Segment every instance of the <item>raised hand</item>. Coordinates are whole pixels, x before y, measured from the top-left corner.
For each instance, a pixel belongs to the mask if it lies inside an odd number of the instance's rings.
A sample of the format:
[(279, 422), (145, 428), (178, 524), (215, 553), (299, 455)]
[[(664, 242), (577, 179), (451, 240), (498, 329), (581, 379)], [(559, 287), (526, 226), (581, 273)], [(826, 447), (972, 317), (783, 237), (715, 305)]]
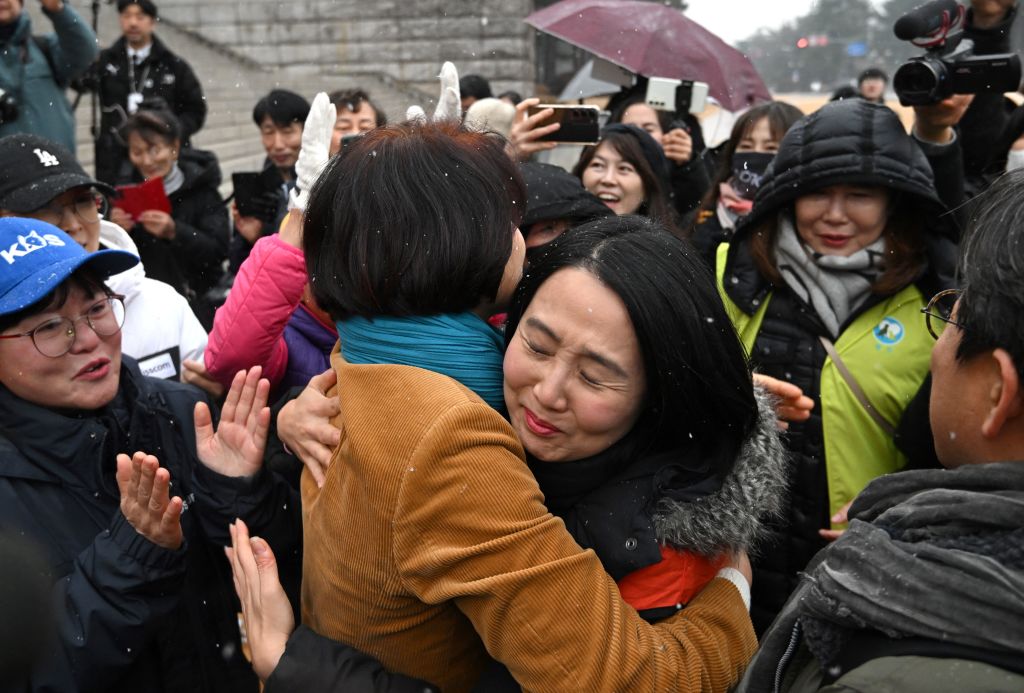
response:
[(269, 545), (262, 538), (250, 538), (247, 526), (239, 519), (229, 527), (233, 545), (225, 550), (231, 564), (235, 588), (241, 605), (247, 639), (250, 649), (254, 671), (264, 682), (276, 667), (285, 650), (288, 638), (295, 627), (293, 611), (278, 576), (276, 559)]
[(313, 378), (299, 396), (287, 404), (279, 411), (277, 419), (277, 434), (291, 452), (297, 456), (309, 470), (318, 486), (322, 487), (334, 450), (340, 442), (340, 432), (330, 421), (341, 412), (337, 397), (327, 397), (328, 390), (336, 384), (336, 373), (331, 369)]
[(240, 371), (235, 375), (224, 404), (218, 426), (214, 429), (209, 408), (202, 401), (195, 405), (194, 418), (198, 457), (206, 467), (224, 476), (233, 477), (252, 476), (262, 467), (270, 420), (270, 410), (266, 405), (270, 388), (269, 380), (260, 378), (262, 371), (261, 366), (256, 366), (247, 371)]
[(325, 92), (319, 92), (314, 99), (304, 125), (299, 156), (295, 166), (296, 176), (296, 187), (290, 192), (288, 209), (304, 210), (309, 198), (309, 192), (330, 158), (330, 147), (337, 118), (336, 109)]
[(664, 135), (662, 141), (663, 150), (666, 157), (678, 165), (683, 165), (691, 160), (693, 152), (693, 145), (691, 136), (682, 128), (674, 128)]
[(560, 123), (554, 123), (538, 128), (539, 123), (552, 115), (553, 110), (549, 108), (541, 110), (532, 116), (528, 115), (528, 109), (539, 104), (541, 99), (529, 97), (515, 106), (516, 113), (514, 122), (509, 135), (509, 139), (515, 151), (519, 161), (527, 161), (534, 153), (552, 149), (558, 145), (554, 142), (538, 141), (539, 138), (556, 131), (560, 128)]
[(120, 509), (129, 524), (140, 534), (153, 543), (167, 549), (176, 550), (181, 546), (183, 539), (180, 521), (183, 505), (181, 497), (169, 497), (170, 475), (166, 469), (160, 467), (156, 457), (137, 451), (130, 459), (125, 453), (116, 456), (116, 478), (120, 493)]

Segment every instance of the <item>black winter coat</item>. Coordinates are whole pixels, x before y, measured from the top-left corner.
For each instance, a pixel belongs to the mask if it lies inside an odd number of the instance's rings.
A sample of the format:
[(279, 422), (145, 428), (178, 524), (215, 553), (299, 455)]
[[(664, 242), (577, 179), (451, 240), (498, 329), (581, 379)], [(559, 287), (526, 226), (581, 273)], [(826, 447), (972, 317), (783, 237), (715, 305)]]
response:
[(157, 37), (153, 35), (151, 53), (132, 71), (129, 67), (126, 40), (122, 37), (110, 47), (102, 51), (92, 69), (93, 82), (97, 85), (101, 110), (100, 131), (96, 139), (95, 154), (97, 179), (112, 184), (120, 184), (130, 181), (133, 172), (126, 148), (117, 132), (127, 118), (128, 95), (137, 90), (147, 101), (160, 99), (179, 120), (182, 130), (182, 145), (187, 146), (191, 136), (201, 128), (206, 118), (207, 108), (201, 85), (189, 64), (183, 59), (169, 50)]
[[(938, 230), (935, 221), (941, 209), (928, 160), (916, 143), (906, 135), (892, 110), (857, 99), (833, 103), (799, 122), (787, 133), (757, 195), (752, 212), (742, 220), (730, 245), (723, 285), (732, 302), (751, 315), (771, 291), (771, 299), (750, 356), (756, 371), (797, 385), (816, 402), (809, 421), (790, 424), (785, 442), (793, 457), (790, 474), (789, 497), (772, 536), (753, 559), (754, 569), (751, 615), (757, 632), (762, 634), (797, 584), (797, 574), (825, 544), (817, 530), (831, 526), (820, 396), (821, 374), (827, 355), (818, 337), (832, 337), (812, 308), (785, 285), (774, 286), (759, 271), (750, 252), (750, 237), (762, 222), (771, 223), (778, 213), (806, 192), (837, 184), (880, 186), (902, 193), (904, 204), (910, 204), (930, 221), (921, 272), (914, 282), (926, 298), (954, 284), (956, 247)], [(839, 332), (886, 297), (873, 294), (849, 316)], [(927, 418), (904, 425), (904, 431), (927, 425)], [(914, 438), (931, 440), (926, 432)]]
[(227, 256), (230, 228), (228, 211), (218, 191), (222, 176), (214, 153), (203, 150), (188, 149), (182, 150), (178, 163), (184, 175), (185, 181), (178, 190), (168, 195), (176, 228), (175, 237), (170, 240), (160, 239), (147, 232), (140, 224), (136, 224), (129, 232), (139, 251), (147, 276), (168, 283), (188, 299), (194, 308), (197, 300), (220, 280), (224, 273), (223, 263)]
[[(62, 413), (25, 402), (0, 386), (0, 530), (22, 535), (45, 551), (56, 610), (56, 637), (30, 675), (29, 683), (0, 682), (2, 691), (77, 691), (187, 693), (257, 691), (256, 678), (241, 653), (231, 572), (221, 547), (229, 544), (228, 523), (240, 516), (271, 543), (286, 565), (300, 561), (301, 523), (297, 500), (283, 481), (264, 471), (250, 479), (231, 479), (207, 470), (197, 461), (191, 412), (201, 393), (181, 383), (142, 377), (134, 361), (124, 357), (119, 392), (112, 404), (95, 413)], [(172, 492), (186, 500), (181, 522), (186, 543), (176, 552), (156, 546), (137, 533), (121, 514), (115, 475), (115, 453), (142, 450), (155, 454), (171, 474)]]

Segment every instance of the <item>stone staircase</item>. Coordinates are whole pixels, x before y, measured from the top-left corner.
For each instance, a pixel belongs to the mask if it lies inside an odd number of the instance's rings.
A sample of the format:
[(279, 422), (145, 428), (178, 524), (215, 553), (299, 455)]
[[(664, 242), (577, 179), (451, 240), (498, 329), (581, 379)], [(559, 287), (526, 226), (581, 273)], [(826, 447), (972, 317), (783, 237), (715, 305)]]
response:
[[(293, 69), (270, 70), (194, 34), (162, 20), (156, 32), (170, 49), (188, 60), (202, 83), (209, 108), (205, 125), (192, 139), (196, 147), (212, 150), (217, 154), (225, 181), (221, 188), (222, 196), (230, 194), (232, 172), (257, 170), (262, 165), (264, 153), (251, 113), (256, 101), (273, 88), (286, 88), (301, 94), (311, 101), (316, 92), (359, 86), (366, 89), (394, 122), (402, 119), (408, 105), (414, 103), (432, 103), (435, 97), (395, 83), (384, 76), (360, 74), (357, 79), (348, 80), (343, 77)], [(94, 150), (90, 127), (90, 95), (81, 98), (76, 114), (77, 156), (87, 170), (93, 171)], [(98, 33), (100, 47), (110, 46), (120, 35), (116, 8), (105, 3), (100, 10)], [(50, 30), (49, 23), (36, 8), (32, 8), (34, 33), (45, 33)], [(89, 11), (87, 7), (78, 11), (86, 16)]]

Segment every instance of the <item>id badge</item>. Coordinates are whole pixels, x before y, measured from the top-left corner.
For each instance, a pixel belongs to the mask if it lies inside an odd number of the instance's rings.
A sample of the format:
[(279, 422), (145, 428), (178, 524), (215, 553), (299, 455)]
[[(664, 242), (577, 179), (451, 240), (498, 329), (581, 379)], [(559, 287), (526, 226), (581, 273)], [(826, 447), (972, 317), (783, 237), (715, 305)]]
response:
[(130, 114), (134, 114), (138, 109), (144, 98), (142, 93), (134, 92), (128, 94), (127, 101), (127, 112)]

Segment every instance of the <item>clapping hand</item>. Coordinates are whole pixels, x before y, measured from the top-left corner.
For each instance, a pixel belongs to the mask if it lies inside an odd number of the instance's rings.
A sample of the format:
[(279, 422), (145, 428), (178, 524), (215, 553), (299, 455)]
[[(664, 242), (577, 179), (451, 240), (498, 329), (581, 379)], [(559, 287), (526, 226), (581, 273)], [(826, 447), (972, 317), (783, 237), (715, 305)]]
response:
[(269, 381), (260, 378), (262, 371), (261, 366), (255, 366), (248, 371), (240, 371), (235, 375), (224, 404), (218, 426), (214, 429), (211, 413), (207, 405), (201, 401), (195, 405), (194, 418), (198, 457), (205, 466), (215, 472), (228, 477), (242, 477), (254, 475), (262, 467), (270, 421), (270, 409), (266, 406), (270, 387)]
[[(458, 73), (453, 63), (446, 61), (442, 66), (441, 71), (438, 76), (440, 83), (440, 92), (432, 120), (435, 122), (445, 120), (461, 120), (461, 100)], [(411, 105), (406, 112), (406, 120), (427, 121), (426, 115), (422, 107), (418, 105)]]
[(247, 526), (239, 519), (229, 527), (233, 546), (225, 550), (232, 568), (235, 589), (240, 602), (254, 670), (261, 680), (266, 680), (276, 667), (285, 650), (288, 638), (296, 626), (291, 606), (279, 579), (275, 556), (266, 541), (259, 537), (250, 538)]
[(180, 521), (183, 505), (181, 497), (169, 497), (170, 475), (166, 468), (161, 468), (156, 457), (137, 451), (130, 459), (125, 453), (116, 456), (116, 478), (120, 493), (120, 509), (126, 520), (137, 532), (156, 545), (171, 550), (176, 550), (182, 545), (183, 537)]

